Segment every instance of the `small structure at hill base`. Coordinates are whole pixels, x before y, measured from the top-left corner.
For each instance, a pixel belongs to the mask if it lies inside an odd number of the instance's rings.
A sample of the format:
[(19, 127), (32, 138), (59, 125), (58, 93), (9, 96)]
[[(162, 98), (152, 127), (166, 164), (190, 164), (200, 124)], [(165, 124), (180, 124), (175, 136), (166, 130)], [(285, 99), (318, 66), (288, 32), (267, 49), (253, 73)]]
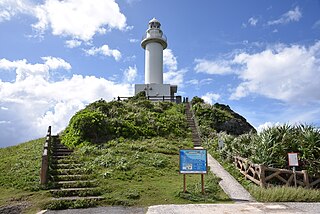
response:
[(163, 84), (163, 50), (167, 48), (167, 39), (160, 28), (161, 24), (157, 19), (153, 18), (153, 19), (149, 21), (149, 27), (146, 32), (141, 42), (141, 46), (145, 49), (145, 84), (135, 84), (135, 95), (142, 91), (145, 91), (147, 97), (169, 97), (173, 98), (177, 90), (177, 85)]

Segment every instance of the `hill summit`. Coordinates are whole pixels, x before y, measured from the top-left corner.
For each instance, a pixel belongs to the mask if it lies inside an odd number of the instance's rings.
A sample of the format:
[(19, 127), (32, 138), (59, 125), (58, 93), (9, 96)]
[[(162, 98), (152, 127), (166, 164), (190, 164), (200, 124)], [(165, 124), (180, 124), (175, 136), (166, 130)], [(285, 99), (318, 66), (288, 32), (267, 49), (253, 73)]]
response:
[[(143, 96), (137, 96), (123, 101), (115, 101), (107, 102), (101, 99), (88, 105), (85, 109), (79, 111), (73, 116), (63, 134), (62, 141), (65, 145), (73, 147), (83, 143), (94, 143), (99, 144), (117, 138), (128, 138), (132, 139), (149, 138), (157, 136), (166, 137), (174, 136), (179, 137), (184, 137), (191, 133), (185, 118), (185, 108), (183, 104), (177, 104), (170, 102), (153, 102), (147, 99)], [(192, 108), (198, 121), (199, 127), (203, 136), (209, 137), (220, 132), (225, 132), (232, 135), (239, 135), (250, 132), (256, 132), (253, 126), (248, 123), (245, 118), (233, 111), (229, 106), (217, 103), (213, 105), (207, 104), (200, 98), (194, 97), (192, 101)]]

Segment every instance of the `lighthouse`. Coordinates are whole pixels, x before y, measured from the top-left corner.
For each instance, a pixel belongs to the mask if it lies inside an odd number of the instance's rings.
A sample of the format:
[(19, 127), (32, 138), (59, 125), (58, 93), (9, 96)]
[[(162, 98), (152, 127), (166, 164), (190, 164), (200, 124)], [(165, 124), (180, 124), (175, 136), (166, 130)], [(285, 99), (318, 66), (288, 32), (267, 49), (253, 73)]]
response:
[(141, 43), (141, 47), (145, 50), (145, 80), (144, 84), (135, 84), (135, 95), (142, 91), (146, 91), (146, 96), (151, 97), (174, 97), (174, 95), (177, 91), (177, 85), (163, 84), (163, 50), (167, 48), (167, 39), (160, 28), (161, 26), (160, 22), (154, 18), (149, 21), (148, 28), (145, 34), (142, 39)]

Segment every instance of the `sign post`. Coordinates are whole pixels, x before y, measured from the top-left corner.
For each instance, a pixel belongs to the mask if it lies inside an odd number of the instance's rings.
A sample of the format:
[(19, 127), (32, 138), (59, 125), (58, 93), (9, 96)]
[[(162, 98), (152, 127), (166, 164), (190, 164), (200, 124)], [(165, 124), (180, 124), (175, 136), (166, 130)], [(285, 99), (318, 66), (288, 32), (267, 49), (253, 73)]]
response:
[(204, 194), (204, 176), (207, 172), (207, 151), (203, 149), (186, 149), (184, 150), (180, 150), (179, 155), (179, 164), (180, 174), (183, 174), (184, 178), (183, 177), (184, 183), (184, 192), (186, 192), (186, 174), (201, 174), (202, 194)]
[(293, 167), (293, 171), (294, 181), (295, 187), (297, 187), (296, 172), (296, 168), (294, 167), (299, 166), (298, 157), (298, 153), (288, 153), (288, 156), (289, 166), (292, 166)]

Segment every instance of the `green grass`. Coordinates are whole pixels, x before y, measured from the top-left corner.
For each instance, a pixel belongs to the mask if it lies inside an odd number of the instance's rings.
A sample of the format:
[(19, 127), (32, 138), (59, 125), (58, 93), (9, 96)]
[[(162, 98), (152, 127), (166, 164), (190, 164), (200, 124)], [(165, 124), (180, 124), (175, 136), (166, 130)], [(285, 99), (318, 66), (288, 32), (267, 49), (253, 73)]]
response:
[(259, 201), (264, 202), (319, 202), (320, 200), (320, 190), (312, 189), (306, 189), (299, 187), (300, 188), (288, 187), (271, 187), (266, 189), (257, 186), (251, 185), (249, 189), (250, 193)]
[(41, 156), (43, 147), (45, 140), (44, 138), (32, 141), (15, 146), (4, 148), (0, 148), (0, 186), (10, 188), (14, 188), (28, 190), (39, 190), (39, 176), (41, 160)]
[(15, 146), (0, 149), (0, 198), (0, 206), (17, 205), (22, 205), (26, 208), (24, 212), (29, 213), (34, 213), (41, 210), (41, 209), (49, 199), (49, 195), (46, 191), (40, 190), (41, 186), (39, 184), (39, 177), (42, 151), (45, 138), (31, 141)]
[(0, 206), (16, 205), (23, 204), (26, 208), (25, 213), (34, 213), (40, 210), (49, 199), (49, 195), (46, 191), (40, 190), (39, 177), (42, 151), (45, 140), (46, 139), (42, 138), (18, 145), (0, 149), (0, 198)]
[(180, 175), (178, 166), (179, 160), (179, 149), (192, 147), (191, 141), (183, 139), (168, 139), (158, 137), (154, 138), (141, 140), (127, 140), (122, 138), (110, 141), (99, 148), (95, 146), (85, 146), (77, 150), (73, 155), (80, 158), (85, 168), (90, 169), (93, 173), (105, 198), (104, 205), (144, 206), (160, 204), (176, 204), (195, 203), (199, 202), (206, 203), (214, 203), (229, 200), (227, 196), (218, 185), (219, 179), (211, 174), (205, 175), (205, 181), (206, 195), (201, 195), (201, 179), (200, 175), (187, 175), (187, 193), (183, 194), (183, 175)]
[[(192, 143), (189, 139), (177, 138), (172, 137), (168, 139), (160, 137), (147, 139), (131, 140), (119, 138), (98, 146), (84, 146), (76, 150), (73, 156), (83, 162), (82, 169), (91, 173), (96, 181), (99, 190), (105, 198), (105, 200), (93, 203), (100, 205), (148, 206), (150, 205), (165, 204), (210, 203), (216, 203), (229, 201), (228, 197), (221, 189), (218, 184), (218, 178), (211, 174), (205, 175), (205, 195), (201, 195), (201, 179), (200, 175), (187, 175), (187, 192), (183, 194), (183, 175), (180, 175), (178, 167), (179, 159), (179, 149), (192, 147)], [(0, 149), (0, 206), (24, 204), (26, 208), (23, 212), (30, 213), (35, 213), (45, 207), (48, 203), (51, 197), (47, 190), (41, 190), (39, 183), (39, 174), (41, 159), (42, 147), (44, 143), (43, 138), (15, 146)], [(80, 207), (85, 207), (91, 205), (84, 202), (80, 202), (75, 206)], [(59, 203), (58, 207), (64, 207)], [(70, 205), (65, 204), (66, 207)]]

